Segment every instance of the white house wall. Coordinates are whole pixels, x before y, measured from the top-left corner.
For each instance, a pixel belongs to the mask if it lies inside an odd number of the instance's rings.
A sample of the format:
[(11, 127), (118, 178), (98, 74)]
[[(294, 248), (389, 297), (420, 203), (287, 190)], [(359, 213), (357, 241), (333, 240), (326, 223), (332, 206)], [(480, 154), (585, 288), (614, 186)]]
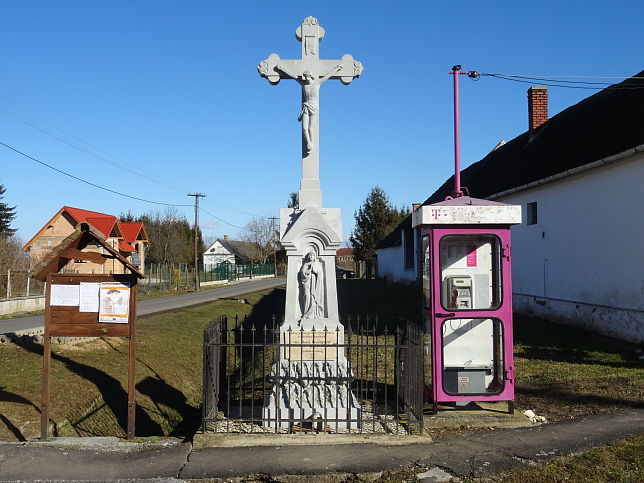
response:
[(235, 259), (234, 255), (217, 240), (204, 252), (203, 258), (205, 266), (215, 266), (221, 263), (235, 263)]
[[(417, 279), (416, 270), (413, 268), (405, 268), (405, 259), (404, 252), (405, 234), (403, 231), (402, 236), (402, 243), (398, 246), (382, 249), (378, 249), (377, 253), (378, 267), (378, 278), (390, 282), (412, 282)], [(413, 266), (417, 266), (417, 251), (415, 248), (414, 253), (415, 260)]]
[[(523, 224), (512, 227), (512, 276), (514, 310), (519, 313), (533, 314), (583, 327), (608, 335), (636, 342), (644, 342), (644, 197), (642, 189), (644, 178), (644, 155), (640, 153), (624, 161), (588, 171), (497, 199), (506, 203), (519, 204), (523, 207)], [(537, 224), (526, 225), (527, 203), (537, 202)]]

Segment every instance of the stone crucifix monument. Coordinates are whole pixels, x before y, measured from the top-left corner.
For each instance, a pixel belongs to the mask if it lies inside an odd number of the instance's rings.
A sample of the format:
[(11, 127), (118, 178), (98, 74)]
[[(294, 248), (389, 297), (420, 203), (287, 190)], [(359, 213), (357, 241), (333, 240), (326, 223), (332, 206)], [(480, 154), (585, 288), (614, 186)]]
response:
[(326, 33), (314, 17), (308, 16), (296, 31), (296, 37), (302, 44), (302, 59), (281, 59), (277, 54), (272, 54), (258, 65), (259, 74), (275, 85), (282, 79), (295, 79), (302, 87), (302, 107), (297, 120), (302, 123), (302, 176), (299, 193), (299, 209), (281, 208), (280, 213), (280, 240), (287, 253), (287, 288), (284, 320), (280, 326), (280, 339), (283, 346), (278, 362), (272, 369), (272, 376), (279, 381), (265, 401), (264, 416), (267, 425), (277, 425), (287, 429), (294, 421), (309, 419), (312, 425), (318, 425), (325, 419), (331, 429), (356, 428), (360, 413), (358, 402), (350, 389), (352, 375), (344, 353), (344, 327), (339, 321), (335, 272), (335, 254), (342, 241), (341, 216), (339, 208), (323, 208), (319, 174), (319, 88), (328, 79), (338, 79), (346, 85), (362, 73), (362, 65), (347, 53), (339, 60), (323, 60), (319, 58), (319, 43)]

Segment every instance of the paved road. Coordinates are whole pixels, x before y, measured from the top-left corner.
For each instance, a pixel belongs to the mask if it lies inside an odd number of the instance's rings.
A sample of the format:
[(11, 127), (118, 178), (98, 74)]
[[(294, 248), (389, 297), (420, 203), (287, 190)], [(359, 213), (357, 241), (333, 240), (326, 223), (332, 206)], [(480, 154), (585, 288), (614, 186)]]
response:
[(189, 443), (171, 440), (137, 444), (119, 441), (115, 438), (64, 438), (48, 442), (0, 443), (0, 481), (21, 481), (108, 480), (121, 479), (131, 481), (146, 479), (173, 481), (181, 479), (229, 478), (251, 475), (313, 475), (370, 473), (385, 470), (395, 471), (406, 468), (415, 463), (421, 468), (440, 468), (460, 477), (488, 478), (510, 470), (548, 461), (554, 458), (584, 451), (627, 437), (644, 433), (644, 409), (625, 409), (606, 415), (596, 415), (564, 422), (516, 429), (504, 429), (442, 438), (429, 442), (404, 444), (404, 438), (391, 438), (376, 444), (371, 442), (359, 443), (360, 437), (352, 440), (340, 435), (320, 445), (315, 435), (301, 435), (299, 444), (284, 444), (287, 440), (278, 436), (266, 436), (259, 445), (250, 446), (243, 442), (252, 440), (241, 435), (236, 438), (243, 446), (195, 448)]
[[(285, 278), (268, 278), (241, 282), (213, 289), (204, 290), (188, 294), (141, 301), (137, 303), (137, 315), (142, 316), (201, 304), (224, 298), (237, 297), (244, 294), (280, 286), (286, 283)], [(38, 330), (44, 327), (44, 316), (37, 316), (0, 320), (0, 334), (22, 331)]]

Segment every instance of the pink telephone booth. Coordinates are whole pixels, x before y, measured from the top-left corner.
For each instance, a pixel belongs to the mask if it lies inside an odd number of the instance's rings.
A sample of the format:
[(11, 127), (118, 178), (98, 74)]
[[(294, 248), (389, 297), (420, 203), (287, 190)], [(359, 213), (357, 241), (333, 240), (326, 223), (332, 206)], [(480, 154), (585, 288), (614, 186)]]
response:
[(514, 394), (510, 225), (521, 223), (521, 207), (463, 196), (418, 208), (413, 214), (413, 226), (420, 228), (423, 290), (422, 312), (431, 342), (431, 385), (425, 389), (431, 394), (435, 414), (439, 403), (455, 403), (460, 406), (475, 401), (508, 401), (508, 412), (514, 411)]

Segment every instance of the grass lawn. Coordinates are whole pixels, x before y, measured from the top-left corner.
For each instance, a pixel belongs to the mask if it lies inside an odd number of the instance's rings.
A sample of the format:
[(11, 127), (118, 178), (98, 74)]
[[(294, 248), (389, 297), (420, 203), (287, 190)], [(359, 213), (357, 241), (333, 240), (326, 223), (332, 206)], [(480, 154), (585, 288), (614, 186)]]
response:
[[(516, 410), (530, 409), (554, 422), (591, 413), (641, 405), (644, 394), (644, 372), (635, 354), (636, 346), (536, 319), (516, 318), (515, 324)], [(271, 315), (283, 313), (285, 290), (280, 288), (245, 295), (246, 304), (228, 300), (220, 300), (206, 305), (138, 319), (136, 392), (136, 434), (141, 437), (164, 436), (190, 437), (201, 422), (202, 346), (203, 327), (220, 315), (248, 315), (270, 323)], [(125, 435), (126, 415), (128, 343), (126, 339), (96, 339), (76, 347), (53, 345), (50, 417), (57, 435)], [(20, 345), (6, 344), (0, 346), (0, 439), (7, 442), (39, 437), (42, 365), (42, 346), (32, 343)], [(367, 280), (338, 280), (338, 293), (341, 318), (346, 314), (394, 319), (399, 316), (419, 320), (420, 292), (417, 286), (387, 285)]]
[(610, 411), (622, 407), (642, 407), (644, 400), (644, 376), (643, 363), (638, 358), (636, 345), (600, 336), (593, 333), (537, 319), (516, 316), (514, 321), (516, 382), (516, 404), (518, 409), (532, 409), (536, 414), (544, 416), (551, 422), (560, 421), (593, 413)]

